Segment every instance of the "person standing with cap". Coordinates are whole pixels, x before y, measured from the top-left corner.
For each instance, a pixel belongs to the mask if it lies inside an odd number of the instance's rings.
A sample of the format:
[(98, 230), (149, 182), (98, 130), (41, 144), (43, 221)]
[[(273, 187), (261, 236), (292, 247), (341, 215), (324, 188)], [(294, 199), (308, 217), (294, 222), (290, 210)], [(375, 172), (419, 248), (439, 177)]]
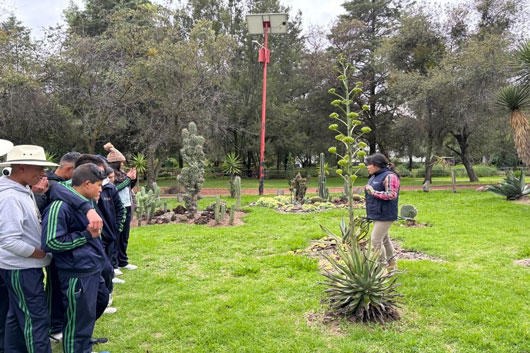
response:
[(43, 268), (51, 262), (51, 255), (46, 254), (41, 248), (41, 233), (40, 214), (30, 187), (38, 184), (45, 175), (44, 167), (56, 167), (57, 164), (46, 161), (44, 149), (40, 146), (26, 145), (12, 147), (7, 154), (6, 162), (0, 163), (0, 167), (11, 166), (11, 175), (0, 177), (0, 277), (7, 289), (9, 306), (5, 327), (5, 334), (4, 351), (11, 353), (24, 353), (28, 352), (51, 353), (51, 347), (48, 335), (50, 324), (46, 296), (44, 289), (44, 277)]
[(119, 275), (122, 272), (118, 269), (124, 269), (135, 270), (137, 266), (129, 263), (127, 251), (130, 229), (130, 223), (132, 218), (133, 202), (132, 190), (136, 182), (136, 169), (132, 167), (126, 175), (121, 169), (125, 164), (126, 159), (122, 153), (114, 147), (111, 143), (106, 143), (103, 148), (110, 152), (106, 157), (110, 167), (115, 171), (115, 184), (124, 207), (125, 207), (124, 218), (121, 229), (119, 231), (117, 246), (117, 259), (113, 264), (115, 267), (115, 273)]

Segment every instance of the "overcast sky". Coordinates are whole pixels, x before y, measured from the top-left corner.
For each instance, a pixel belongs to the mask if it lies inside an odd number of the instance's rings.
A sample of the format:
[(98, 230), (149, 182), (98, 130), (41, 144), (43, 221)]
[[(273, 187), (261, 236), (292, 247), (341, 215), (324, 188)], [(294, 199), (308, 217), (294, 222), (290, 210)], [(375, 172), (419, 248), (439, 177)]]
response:
[[(62, 13), (71, 1), (79, 5), (83, 4), (83, 0), (0, 0), (0, 20), (5, 19), (6, 13), (14, 13), (24, 24), (32, 29), (33, 35), (39, 37), (42, 33), (42, 27), (50, 26), (63, 22)], [(302, 12), (303, 26), (305, 30), (314, 24), (325, 28), (329, 28), (332, 21), (340, 14), (344, 13), (342, 6), (343, 0), (282, 0), (282, 4), (290, 6), (292, 10), (291, 14), (294, 16), (299, 8)], [(154, 0), (154, 2), (164, 3), (164, 0)]]

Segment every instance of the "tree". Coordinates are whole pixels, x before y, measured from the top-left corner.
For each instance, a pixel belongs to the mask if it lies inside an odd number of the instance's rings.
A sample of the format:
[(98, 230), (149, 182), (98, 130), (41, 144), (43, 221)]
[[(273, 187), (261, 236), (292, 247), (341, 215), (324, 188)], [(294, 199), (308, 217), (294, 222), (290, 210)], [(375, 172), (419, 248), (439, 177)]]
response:
[(404, 1), (398, 0), (352, 0), (342, 4), (348, 14), (340, 16), (339, 20), (333, 28), (329, 37), (332, 44), (332, 49), (335, 54), (341, 53), (346, 56), (346, 60), (354, 65), (358, 70), (357, 80), (365, 83), (364, 92), (356, 102), (358, 109), (365, 101), (370, 106), (369, 110), (363, 113), (363, 122), (372, 129), (372, 133), (367, 136), (370, 153), (374, 153), (378, 150), (387, 154), (384, 137), (390, 129), (390, 125), (395, 118), (394, 114), (395, 104), (391, 101), (387, 90), (389, 72), (382, 64), (378, 52), (386, 38), (391, 37), (396, 30)]
[(431, 181), (431, 172), (436, 155), (440, 155), (445, 137), (450, 130), (450, 105), (449, 92), (445, 89), (448, 79), (443, 71), (438, 67), (444, 55), (445, 49), (441, 34), (427, 15), (420, 10), (402, 18), (399, 31), (386, 42), (383, 52), (387, 61), (394, 68), (389, 82), (394, 99), (402, 105), (402, 109), (407, 115), (412, 114), (418, 123), (418, 127), (423, 130), (425, 151), (425, 181)]

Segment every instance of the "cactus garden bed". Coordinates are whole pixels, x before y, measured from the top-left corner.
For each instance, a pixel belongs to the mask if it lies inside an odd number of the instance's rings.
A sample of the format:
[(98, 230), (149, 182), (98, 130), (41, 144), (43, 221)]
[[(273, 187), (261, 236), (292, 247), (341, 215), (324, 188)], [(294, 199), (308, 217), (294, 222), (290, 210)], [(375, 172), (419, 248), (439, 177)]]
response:
[[(264, 197), (260, 198), (249, 206), (255, 206), (269, 208), (281, 213), (306, 213), (319, 212), (331, 209), (347, 208), (347, 200), (343, 197), (332, 197), (328, 200), (324, 200), (317, 196), (308, 198), (309, 197), (304, 198), (303, 202), (295, 202), (293, 198), (289, 196), (280, 195), (273, 197)], [(364, 200), (360, 195), (354, 195), (354, 208), (359, 209), (366, 207)]]
[(215, 217), (214, 205), (208, 206), (205, 210), (197, 212), (196, 216), (189, 213), (184, 206), (180, 205), (173, 209), (165, 211), (161, 210), (156, 211), (151, 220), (143, 219), (140, 225), (136, 217), (131, 221), (131, 227), (136, 227), (145, 225), (166, 224), (192, 224), (212, 226), (238, 226), (244, 224), (242, 219), (246, 213), (242, 211), (235, 211), (233, 217), (232, 221), (230, 215), (230, 210), (225, 210), (225, 216), (217, 221), (216, 221)]

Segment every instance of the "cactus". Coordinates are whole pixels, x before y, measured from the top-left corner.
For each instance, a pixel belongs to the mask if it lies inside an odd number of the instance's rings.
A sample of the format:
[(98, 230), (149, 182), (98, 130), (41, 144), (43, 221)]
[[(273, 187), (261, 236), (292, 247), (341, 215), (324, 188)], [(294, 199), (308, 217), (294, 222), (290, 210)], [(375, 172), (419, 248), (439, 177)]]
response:
[(294, 194), (296, 203), (297, 202), (302, 202), (304, 199), (306, 193), (307, 187), (307, 182), (306, 178), (304, 178), (298, 173), (295, 178), (292, 179), (290, 183), (291, 185), (290, 189)]
[(230, 208), (229, 221), (229, 225), (232, 226), (234, 225), (234, 219), (236, 210), (236, 206), (234, 203)]
[(320, 153), (320, 164), (318, 180), (318, 193), (319, 197), (323, 200), (327, 200), (329, 195), (329, 191), (327, 187), (326, 186), (326, 170), (324, 153)]
[(234, 187), (235, 204), (236, 210), (240, 210), (241, 204), (241, 196), (242, 192), (241, 183), (241, 178), (238, 176), (236, 176), (233, 183)]
[(216, 224), (220, 224), (221, 220), (221, 200), (219, 196), (217, 196), (216, 199), (215, 207), (214, 208), (215, 222)]
[(180, 151), (182, 157), (184, 161), (188, 166), (182, 169), (181, 173), (177, 178), (178, 181), (183, 184), (185, 191), (184, 200), (185, 206), (190, 213), (195, 214), (198, 209), (198, 196), (204, 183), (204, 165), (205, 155), (203, 149), (205, 139), (197, 134), (197, 128), (194, 122), (190, 122), (187, 129), (182, 129), (182, 143), (183, 147)]
[(406, 204), (401, 207), (400, 214), (401, 217), (408, 220), (414, 220), (418, 213), (417, 209), (412, 205)]
[(226, 214), (226, 204), (224, 203), (222, 203), (220, 209), (220, 221), (223, 222), (225, 218)]
[(160, 200), (160, 188), (153, 182), (153, 189), (148, 191), (147, 192), (145, 186), (141, 188), (141, 190), (136, 193), (137, 204), (136, 211), (136, 215), (138, 222), (140, 226), (143, 219), (150, 220), (152, 219), (157, 208), (160, 208), (162, 204)]

